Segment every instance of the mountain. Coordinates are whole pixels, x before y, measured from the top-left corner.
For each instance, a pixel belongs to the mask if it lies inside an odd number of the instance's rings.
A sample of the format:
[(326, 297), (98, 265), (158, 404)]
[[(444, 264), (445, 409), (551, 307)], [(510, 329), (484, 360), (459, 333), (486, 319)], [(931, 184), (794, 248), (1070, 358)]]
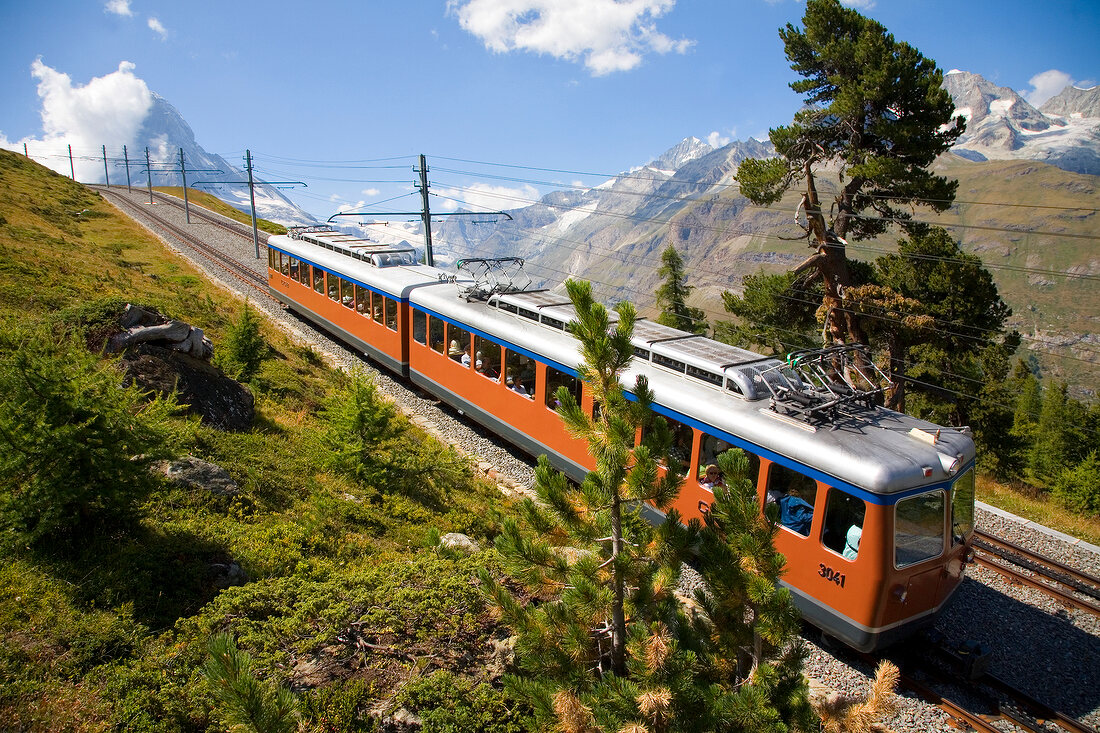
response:
[[(1067, 90), (1047, 103), (1047, 114), (1035, 108), (1014, 91), (1006, 87), (996, 86), (979, 75), (955, 69), (945, 74), (943, 87), (951, 94), (957, 110), (967, 121), (966, 131), (955, 144), (952, 152), (974, 161), (1021, 159), (1044, 161), (1070, 172), (1100, 174), (1100, 115), (1096, 110), (1100, 98), (1096, 95), (1078, 97)], [(1068, 109), (1069, 113), (1054, 113), (1053, 109)]]
[[(196, 141), (194, 132), (175, 107), (154, 91), (153, 102), (141, 126), (131, 157), (131, 180), (144, 179), (144, 149), (147, 145), (153, 169), (153, 186), (182, 186), (179, 150), (183, 150), (188, 185), (213, 194), (246, 213), (251, 212), (248, 185), (235, 182), (247, 181), (247, 171), (229, 163), (219, 155), (208, 153)], [(299, 208), (271, 185), (259, 183), (254, 188), (258, 216), (284, 225), (315, 223), (314, 217)], [(121, 175), (114, 173), (111, 182), (116, 183), (121, 179)], [(143, 173), (136, 173), (135, 162)]]
[(1100, 118), (1100, 85), (1085, 89), (1070, 85), (1039, 108), (1045, 114), (1066, 117), (1093, 117)]

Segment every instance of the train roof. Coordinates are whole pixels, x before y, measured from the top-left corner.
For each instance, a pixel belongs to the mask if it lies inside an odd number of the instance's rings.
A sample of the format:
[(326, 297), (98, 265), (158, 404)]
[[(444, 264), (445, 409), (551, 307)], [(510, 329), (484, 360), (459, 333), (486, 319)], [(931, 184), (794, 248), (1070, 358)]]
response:
[[(776, 409), (776, 382), (798, 381), (784, 361), (682, 331), (641, 318), (635, 324), (633, 340), (636, 354), (622, 380), (629, 388), (641, 374), (648, 378), (659, 412), (674, 413), (705, 432), (732, 436), (735, 442), (767, 458), (784, 457), (816, 470), (823, 481), (842, 482), (871, 492), (889, 494), (943, 482), (975, 458), (973, 440), (965, 429), (946, 428), (871, 404), (849, 403), (829, 413), (827, 419), (809, 420)], [(497, 294), (486, 300), (469, 300), (461, 295), (469, 284), (438, 268), (421, 265), (381, 267), (369, 259), (354, 258), (326, 236), (332, 250), (309, 239), (276, 236), (268, 244), (337, 272), (358, 282), (407, 300), (417, 307), (453, 321), (558, 368), (575, 373), (582, 359), (579, 343), (565, 328), (576, 315), (567, 295), (550, 291)]]

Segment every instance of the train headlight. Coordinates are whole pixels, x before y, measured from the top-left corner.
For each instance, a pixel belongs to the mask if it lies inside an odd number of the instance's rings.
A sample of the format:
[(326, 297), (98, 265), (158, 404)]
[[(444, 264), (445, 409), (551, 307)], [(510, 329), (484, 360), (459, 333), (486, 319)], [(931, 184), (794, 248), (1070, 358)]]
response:
[(961, 455), (955, 457), (943, 454), (939, 454), (940, 463), (943, 469), (948, 476), (952, 476), (956, 474), (961, 466)]

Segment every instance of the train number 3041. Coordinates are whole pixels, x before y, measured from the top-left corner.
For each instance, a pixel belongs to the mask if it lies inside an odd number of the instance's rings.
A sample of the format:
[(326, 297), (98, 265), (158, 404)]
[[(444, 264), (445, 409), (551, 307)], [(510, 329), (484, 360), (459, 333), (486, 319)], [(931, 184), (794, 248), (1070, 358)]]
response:
[(832, 582), (843, 588), (845, 584), (846, 575), (822, 564), (819, 564), (819, 575), (827, 580)]

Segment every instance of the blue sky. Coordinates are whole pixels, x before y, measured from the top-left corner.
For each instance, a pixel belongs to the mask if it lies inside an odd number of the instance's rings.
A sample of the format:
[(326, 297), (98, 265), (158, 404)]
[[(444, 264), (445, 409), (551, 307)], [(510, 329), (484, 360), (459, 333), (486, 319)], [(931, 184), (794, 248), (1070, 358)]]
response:
[[(120, 148), (128, 132), (134, 88), (143, 86), (169, 100), (192, 126), (199, 144), (237, 164), (249, 147), (263, 177), (304, 180), (310, 188), (288, 193), (312, 214), (326, 216), (341, 207), (419, 207), (415, 196), (379, 203), (410, 191), (416, 154), (428, 155), (433, 191), (492, 208), (512, 208), (551, 189), (544, 182), (593, 181), (649, 161), (688, 135), (719, 142), (765, 135), (769, 127), (789, 121), (800, 100), (786, 85), (793, 79), (776, 30), (788, 21), (799, 25), (804, 5), (794, 0), (295, 0), (209, 2), (5, 0), (0, 7), (6, 42), (0, 47), (0, 145), (20, 149), (26, 140), (33, 151), (70, 141), (78, 153), (97, 154), (100, 144)], [(848, 1), (949, 70), (958, 67), (1030, 95), (1048, 96), (1069, 81), (1088, 87), (1100, 77), (1100, 3), (1084, 1), (856, 0)], [(347, 168), (338, 164), (367, 159), (385, 168)], [(484, 162), (545, 169), (486, 166)], [(308, 165), (299, 161), (334, 161), (328, 165)], [(512, 198), (493, 200), (494, 190)]]

